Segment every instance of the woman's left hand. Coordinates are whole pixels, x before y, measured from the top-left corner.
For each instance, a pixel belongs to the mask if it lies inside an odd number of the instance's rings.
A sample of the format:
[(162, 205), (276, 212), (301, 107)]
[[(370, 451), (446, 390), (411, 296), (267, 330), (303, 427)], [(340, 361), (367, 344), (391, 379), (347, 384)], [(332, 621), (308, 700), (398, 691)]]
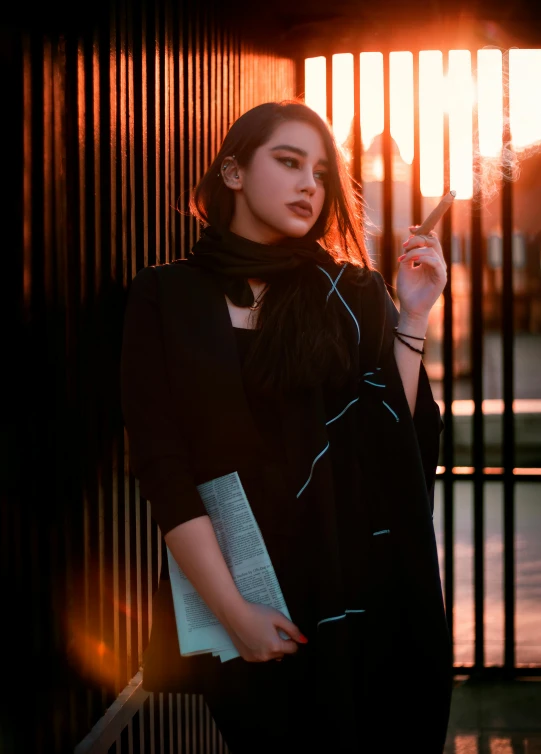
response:
[[(404, 255), (399, 258), (400, 263), (397, 278), (397, 295), (400, 302), (400, 312), (414, 318), (427, 318), (432, 307), (442, 293), (447, 281), (447, 266), (444, 259), (442, 249), (437, 235), (433, 230), (429, 233), (421, 236), (413, 235), (404, 244)], [(415, 235), (416, 226), (410, 226), (410, 231)], [(419, 267), (414, 267), (414, 261), (419, 263)]]

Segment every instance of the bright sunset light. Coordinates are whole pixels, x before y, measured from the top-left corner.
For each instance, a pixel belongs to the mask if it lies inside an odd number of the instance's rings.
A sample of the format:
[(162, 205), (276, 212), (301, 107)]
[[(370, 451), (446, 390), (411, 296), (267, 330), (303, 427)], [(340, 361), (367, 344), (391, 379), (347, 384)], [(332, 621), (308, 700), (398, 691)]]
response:
[[(443, 76), (443, 53), (438, 50), (423, 50), (419, 56), (419, 123), (421, 150), (420, 157), (421, 192), (426, 197), (440, 197), (443, 192), (443, 139), (444, 113), (449, 116), (450, 184), (459, 199), (471, 199), (473, 187), (472, 167), (473, 151), (473, 109), (477, 103), (479, 150), (481, 157), (496, 158), (501, 153), (503, 124), (502, 53), (499, 49), (484, 49), (478, 51), (473, 61), (468, 50), (453, 50), (449, 52), (447, 77)], [(512, 49), (509, 53), (509, 70), (510, 125), (514, 147), (520, 150), (541, 141), (541, 50)], [(413, 157), (413, 54), (407, 51), (398, 51), (390, 53), (390, 99), (391, 133), (404, 163), (411, 164)], [(383, 54), (378, 52), (360, 53), (360, 111), (362, 150), (368, 151), (376, 137), (384, 131)], [(349, 54), (332, 55), (333, 100), (332, 105), (334, 133), (338, 144), (344, 144), (349, 136), (353, 117), (353, 56)], [(305, 59), (305, 102), (326, 119), (325, 57)], [(380, 155), (376, 154), (371, 158), (369, 178), (363, 174), (363, 180), (383, 180), (383, 162)]]
[(523, 148), (541, 140), (541, 49), (512, 49), (509, 55), (510, 101), (510, 126), (513, 145), (517, 148)]
[(360, 58), (360, 110), (362, 145), (364, 150), (368, 150), (375, 137), (383, 132), (384, 122), (384, 114), (383, 109), (384, 103), (383, 80), (383, 54), (377, 53), (361, 53)]
[(412, 163), (414, 151), (413, 110), (414, 104), (413, 99), (414, 95), (413, 84), (413, 56), (411, 52), (391, 52), (390, 57), (390, 99), (391, 121), (391, 135), (397, 144), (402, 159), (408, 164)]
[(441, 51), (421, 51), (419, 62), (419, 123), (421, 150), (420, 159), (420, 175), (421, 193), (425, 196), (441, 196), (443, 192), (443, 125), (444, 103), (443, 74), (443, 57)]
[(353, 98), (353, 54), (338, 54), (333, 56), (332, 61), (332, 99), (333, 121), (333, 130), (337, 143), (344, 144), (348, 137), (353, 119), (354, 115)]
[(470, 52), (463, 50), (451, 50), (449, 56), (449, 65), (447, 81), (446, 108), (449, 114), (450, 175), (450, 185), (457, 193), (457, 199), (468, 199), (472, 197), (473, 187), (472, 161), (473, 157), (473, 133), (472, 122), (473, 100), (473, 87)]
[(503, 97), (502, 76), (502, 55), (500, 50), (479, 50), (477, 57), (477, 97), (479, 132), (479, 150), (481, 155), (487, 157), (496, 157), (500, 154), (502, 140), (503, 118), (502, 101)]

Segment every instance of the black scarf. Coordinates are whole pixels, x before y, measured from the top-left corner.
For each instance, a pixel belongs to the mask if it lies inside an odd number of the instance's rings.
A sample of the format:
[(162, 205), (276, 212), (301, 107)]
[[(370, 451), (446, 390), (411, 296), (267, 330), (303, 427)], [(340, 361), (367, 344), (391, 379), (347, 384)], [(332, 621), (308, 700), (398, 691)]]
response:
[(238, 307), (252, 306), (255, 301), (252, 290), (248, 282), (248, 278), (256, 278), (268, 282), (276, 275), (303, 265), (314, 264), (327, 265), (332, 262), (332, 256), (316, 242), (303, 239), (288, 238), (276, 245), (269, 245), (255, 242), (235, 234), (230, 231), (207, 226), (203, 231), (200, 239), (189, 254), (186, 263), (202, 267), (214, 273), (217, 277), (225, 294)]

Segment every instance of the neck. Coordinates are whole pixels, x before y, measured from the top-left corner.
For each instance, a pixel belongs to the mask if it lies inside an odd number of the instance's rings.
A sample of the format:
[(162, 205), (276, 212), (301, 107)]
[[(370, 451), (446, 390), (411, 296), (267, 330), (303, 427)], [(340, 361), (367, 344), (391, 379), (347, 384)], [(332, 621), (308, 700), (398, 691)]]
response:
[(284, 240), (285, 236), (279, 233), (273, 228), (266, 226), (257, 225), (239, 216), (235, 213), (229, 227), (229, 231), (250, 241), (266, 245), (272, 245)]

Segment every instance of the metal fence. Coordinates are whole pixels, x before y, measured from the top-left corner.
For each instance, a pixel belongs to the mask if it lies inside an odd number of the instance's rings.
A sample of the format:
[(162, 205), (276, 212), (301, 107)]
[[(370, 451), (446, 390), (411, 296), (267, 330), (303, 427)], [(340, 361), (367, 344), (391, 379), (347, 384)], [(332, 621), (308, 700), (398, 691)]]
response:
[[(16, 727), (6, 702), (1, 734), (9, 751), (58, 752), (72, 750), (127, 688), (140, 669), (152, 619), (150, 596), (158, 584), (161, 537), (128, 467), (128, 450), (119, 403), (119, 359), (126, 288), (139, 268), (184, 256), (198, 238), (197, 222), (187, 214), (189, 194), (236, 117), (258, 103), (294, 96), (295, 65), (245, 33), (220, 3), (116, 1), (103, 12), (103, 4), (87, 5), (81, 19), (57, 17), (48, 27), (28, 25), (19, 36), (5, 39), (12, 76), (7, 93), (13, 106), (10, 129), (14, 175), (22, 177), (13, 209), (23, 215), (15, 240), (22, 253), (14, 260), (10, 288), (19, 317), (16, 333), (17, 357), (11, 361), (6, 446), (15, 463), (6, 468), (10, 492), (2, 501), (2, 564), (10, 575), (14, 604), (20, 604), (15, 642), (28, 674), (40, 674), (25, 704), (26, 725)], [(146, 699), (136, 719), (118, 739), (117, 751), (137, 750), (136, 734), (147, 738), (143, 751), (163, 751), (164, 740), (175, 736), (180, 717), (185, 751), (194, 751), (204, 709), (194, 700), (180, 700)], [(19, 667), (16, 682), (28, 680)], [(176, 711), (169, 726), (171, 703)]]
[[(83, 28), (25, 31), (8, 49), (15, 66), (7, 90), (14, 104), (12, 164), (21, 177), (12, 209), (22, 211), (23, 223), (13, 236), (22, 253), (14, 262), (12, 295), (20, 320), (10, 341), (21, 346), (9, 372), (10, 388), (6, 419), (7, 495), (2, 497), (2, 568), (11, 575), (7, 601), (26, 594), (18, 616), (16, 645), (27, 663), (17, 671), (21, 683), (40, 670), (26, 705), (27, 726), (15, 728), (4, 705), (3, 738), (9, 751), (64, 752), (79, 744), (78, 752), (222, 752), (224, 745), (200, 697), (149, 696), (140, 688), (140, 668), (152, 618), (150, 597), (157, 585), (161, 538), (135, 480), (128, 474), (127, 441), (122, 427), (117, 378), (126, 287), (139, 268), (183, 256), (197, 239), (197, 224), (186, 213), (189, 192), (218, 148), (229, 126), (241, 113), (260, 102), (290, 97), (304, 90), (303, 61), (279, 57), (231, 25), (219, 4), (116, 1), (104, 16), (98, 14)], [(514, 449), (513, 394), (512, 183), (503, 182), (503, 257), (504, 441), (502, 479), (505, 489), (505, 669), (514, 674)], [(475, 485), (476, 668), (483, 668), (483, 493), (485, 480), (481, 375), (483, 315), (480, 307), (473, 307), (471, 349), (474, 398), (474, 470), (467, 476)], [(445, 543), (445, 595), (451, 631), (453, 627), (453, 486), (455, 482), (453, 422), (452, 264), (445, 301), (443, 398), (447, 419), (443, 444)], [(388, 281), (393, 275), (391, 140), (387, 94), (383, 150), (385, 168), (381, 268)], [(360, 179), (362, 157), (358, 98), (356, 94), (353, 132), (354, 178)], [(481, 266), (473, 255), (470, 281), (475, 301), (482, 294)], [(413, 221), (420, 220), (419, 165), (414, 160)], [(446, 217), (442, 244), (450, 263), (452, 218)], [(480, 216), (472, 213), (472, 244), (481, 244)], [(356, 63), (354, 91), (359, 92), (359, 69)], [(327, 75), (328, 103), (332, 81)]]
[[(485, 291), (483, 277), (487, 269), (487, 239), (483, 233), (483, 207), (482, 184), (474, 181), (474, 193), (470, 203), (470, 249), (478, 252), (469, 254), (469, 288), (470, 292), (469, 353), (473, 410), (471, 465), (460, 468), (455, 461), (455, 443), (453, 407), (456, 348), (453, 311), (454, 291), (452, 240), (453, 236), (453, 209), (444, 216), (439, 234), (448, 268), (448, 283), (444, 292), (442, 351), (443, 370), (442, 392), (445, 427), (442, 439), (439, 479), (443, 486), (443, 508), (444, 554), (443, 573), (444, 595), (450, 632), (454, 637), (454, 522), (456, 481), (473, 482), (474, 595), (475, 613), (475, 658), (473, 666), (455, 665), (455, 674), (511, 677), (541, 674), (541, 666), (517, 669), (515, 661), (516, 576), (515, 569), (515, 492), (517, 482), (541, 482), (540, 468), (516, 468), (515, 416), (513, 412), (515, 363), (514, 345), (515, 331), (515, 307), (513, 241), (516, 229), (514, 219), (514, 193), (516, 184), (512, 179), (512, 160), (502, 163), (501, 196), (501, 264), (500, 289), (494, 301), (500, 310), (496, 319), (501, 326), (503, 377), (502, 447), (501, 466), (489, 468), (485, 460), (485, 418), (483, 414), (483, 358), (485, 319)], [(368, 42), (367, 46), (348, 51), (353, 56), (353, 121), (348, 143), (351, 153), (350, 171), (357, 182), (362, 183), (363, 156), (360, 111), (360, 53), (373, 49), (383, 53), (383, 132), (381, 138), (383, 173), (381, 188), (381, 226), (373, 247), (377, 263), (393, 295), (393, 284), (397, 270), (397, 240), (393, 223), (393, 141), (391, 135), (390, 78), (390, 56), (392, 48), (383, 49)], [(485, 619), (484, 502), (486, 481), (500, 481), (503, 485), (503, 529), (505, 644), (503, 667), (485, 667)], [(419, 82), (419, 59), (422, 49), (413, 50), (413, 118), (414, 154), (411, 169), (411, 224), (420, 224), (423, 218), (420, 173)], [(324, 50), (312, 49), (312, 55), (325, 55), (326, 115), (329, 122), (333, 122), (333, 52), (331, 39)], [(502, 81), (503, 145), (510, 145), (509, 115), (509, 51), (503, 53)], [(450, 190), (450, 159), (449, 116), (446, 112), (443, 123), (443, 142), (444, 194)], [(541, 235), (538, 235), (534, 273), (539, 283), (541, 263)], [(478, 137), (478, 109), (473, 106), (473, 137)], [(443, 74), (448, 72), (449, 50), (437, 45), (443, 52)], [(474, 171), (479, 171), (479, 151), (473, 143)], [(471, 57), (475, 74), (476, 49), (471, 49)], [(539, 284), (533, 293), (539, 302), (541, 295)], [(535, 185), (541, 197), (540, 182)]]

